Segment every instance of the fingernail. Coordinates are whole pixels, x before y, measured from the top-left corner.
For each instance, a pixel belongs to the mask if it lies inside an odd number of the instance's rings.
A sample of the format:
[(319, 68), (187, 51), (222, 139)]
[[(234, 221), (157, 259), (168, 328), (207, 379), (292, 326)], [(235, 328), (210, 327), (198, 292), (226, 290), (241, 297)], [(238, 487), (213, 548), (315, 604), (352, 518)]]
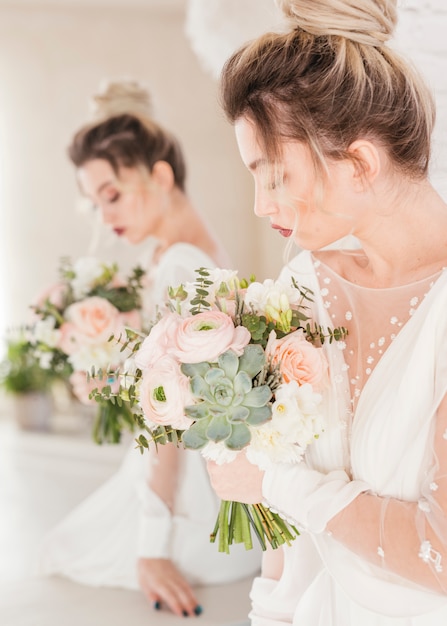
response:
[(199, 605), (198, 605), (194, 608), (194, 612), (196, 616), (199, 616), (203, 611), (202, 607)]
[(161, 608), (161, 603), (159, 601), (155, 601), (153, 605), (153, 608), (156, 610), (160, 610)]
[(188, 617), (188, 614), (186, 610), (185, 611), (184, 609), (183, 614), (184, 617)]

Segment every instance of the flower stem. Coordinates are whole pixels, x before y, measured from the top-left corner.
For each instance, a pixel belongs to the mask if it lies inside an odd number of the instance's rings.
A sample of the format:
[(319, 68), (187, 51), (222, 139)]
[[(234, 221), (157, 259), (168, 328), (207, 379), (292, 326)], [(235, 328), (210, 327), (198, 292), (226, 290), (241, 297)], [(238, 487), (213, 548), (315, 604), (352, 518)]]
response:
[(210, 540), (213, 544), (219, 535), (218, 546), (219, 551), (229, 553), (231, 543), (244, 543), (246, 550), (253, 549), (251, 531), (252, 529), (261, 546), (262, 550), (266, 551), (266, 541), (275, 549), (285, 543), (289, 545), (299, 534), (296, 528), (271, 510), (261, 504), (250, 505), (243, 503), (227, 501), (222, 501), (218, 517), (213, 531), (210, 535)]

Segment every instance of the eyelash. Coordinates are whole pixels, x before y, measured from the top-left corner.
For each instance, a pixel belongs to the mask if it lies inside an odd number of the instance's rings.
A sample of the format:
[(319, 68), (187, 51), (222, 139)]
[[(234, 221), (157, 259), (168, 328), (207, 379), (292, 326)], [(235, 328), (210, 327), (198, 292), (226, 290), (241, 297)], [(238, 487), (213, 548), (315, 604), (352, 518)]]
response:
[(107, 200), (109, 203), (113, 203), (117, 201), (120, 197), (120, 193), (118, 192), (116, 192), (115, 195), (114, 195)]
[[(106, 202), (110, 204), (114, 203), (118, 201), (120, 197), (120, 193), (118, 191), (115, 195), (107, 199)], [(91, 206), (91, 208), (93, 211), (97, 211), (99, 207), (98, 205), (93, 203)]]
[(276, 189), (284, 184), (284, 180), (282, 177), (281, 179), (275, 180), (267, 184), (267, 190), (272, 191), (276, 190)]

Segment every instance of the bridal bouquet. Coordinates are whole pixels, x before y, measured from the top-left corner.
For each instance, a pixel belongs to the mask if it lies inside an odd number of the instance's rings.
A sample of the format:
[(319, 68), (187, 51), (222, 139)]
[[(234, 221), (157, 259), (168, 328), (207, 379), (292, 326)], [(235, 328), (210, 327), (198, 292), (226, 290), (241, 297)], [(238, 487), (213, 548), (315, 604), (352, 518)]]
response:
[[(88, 380), (88, 374), (92, 367), (113, 372), (123, 364), (130, 351), (130, 346), (135, 335), (134, 330), (141, 329), (141, 299), (143, 271), (140, 267), (135, 267), (127, 278), (120, 277), (116, 264), (105, 264), (92, 257), (82, 257), (73, 262), (63, 258), (59, 269), (60, 281), (48, 289), (33, 306), (34, 317), (27, 330), (28, 345), (41, 369), (52, 371), (68, 381), (74, 395), (84, 404), (94, 404), (89, 397), (93, 387)], [(119, 424), (123, 422), (130, 426), (134, 425), (133, 416), (125, 405), (115, 407), (114, 419), (110, 420), (110, 410), (100, 403), (94, 427), (94, 438), (99, 442), (104, 440), (117, 441), (120, 435)], [(126, 337), (128, 345), (123, 348), (117, 341), (111, 342), (110, 337)]]
[[(271, 280), (260, 282), (239, 280), (235, 271), (199, 269), (196, 282), (170, 289), (166, 310), (128, 360), (125, 371), (118, 376), (119, 386), (114, 392), (111, 387), (93, 391), (92, 397), (128, 403), (140, 428), (144, 431), (136, 440), (142, 452), (153, 441), (156, 445), (172, 442), (201, 452), (205, 458), (221, 463), (231, 462), (238, 454), (245, 453), (250, 461), (263, 469), (276, 462), (298, 463), (307, 448), (324, 430), (324, 416), (321, 409), (322, 392), (327, 382), (327, 362), (321, 347), (325, 340), (333, 341), (343, 338), (346, 329), (324, 329), (311, 321), (308, 306), (313, 293), (293, 282), (289, 285)], [(227, 552), (232, 543), (244, 543), (247, 549), (252, 548), (252, 530), (265, 550), (267, 541), (274, 548), (293, 539), (298, 534), (294, 527), (262, 504), (250, 505), (234, 502), (222, 502), (216, 526), (210, 538), (214, 542), (219, 534), (219, 550)]]

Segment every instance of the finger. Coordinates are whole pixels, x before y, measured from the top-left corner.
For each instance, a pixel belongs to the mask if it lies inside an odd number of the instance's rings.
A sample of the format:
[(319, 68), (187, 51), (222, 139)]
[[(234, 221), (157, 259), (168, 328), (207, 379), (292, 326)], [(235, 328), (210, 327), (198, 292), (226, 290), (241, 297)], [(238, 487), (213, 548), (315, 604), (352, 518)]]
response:
[(162, 600), (161, 596), (142, 582), (140, 582), (140, 586), (143, 593), (146, 598), (151, 605), (154, 610), (160, 610), (162, 607)]
[(175, 614), (182, 616), (191, 616), (200, 614), (202, 610), (192, 589), (184, 579), (177, 579), (169, 582), (171, 583), (159, 592), (164, 601)]

